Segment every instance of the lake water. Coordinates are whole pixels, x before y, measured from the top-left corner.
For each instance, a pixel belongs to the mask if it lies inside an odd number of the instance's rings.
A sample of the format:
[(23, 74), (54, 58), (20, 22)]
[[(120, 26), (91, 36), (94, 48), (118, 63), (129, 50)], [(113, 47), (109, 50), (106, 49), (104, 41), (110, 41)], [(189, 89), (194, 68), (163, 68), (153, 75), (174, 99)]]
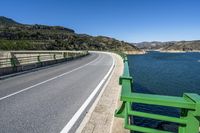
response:
[[(133, 75), (134, 83), (132, 91), (142, 93), (155, 94), (175, 96), (181, 96), (185, 93), (196, 93), (200, 94), (200, 53), (167, 53), (153, 52), (153, 51), (143, 55), (132, 55), (128, 56), (130, 71), (132, 77)], [(143, 105), (133, 105), (134, 109), (146, 112), (150, 112), (160, 114), (171, 116), (179, 117), (179, 110), (173, 108), (169, 108), (157, 106), (155, 107)], [(165, 122), (146, 119), (135, 117), (133, 121), (137, 125), (141, 125), (146, 127), (150, 127), (162, 129), (168, 129), (171, 131), (177, 132), (176, 126)]]

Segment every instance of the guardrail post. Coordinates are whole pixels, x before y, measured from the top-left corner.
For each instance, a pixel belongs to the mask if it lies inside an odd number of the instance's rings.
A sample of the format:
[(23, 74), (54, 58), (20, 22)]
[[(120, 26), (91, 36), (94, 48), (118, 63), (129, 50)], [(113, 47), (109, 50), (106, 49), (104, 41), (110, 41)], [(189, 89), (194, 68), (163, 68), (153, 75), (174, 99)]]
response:
[(67, 53), (63, 52), (63, 58), (66, 58), (66, 54)]
[[(127, 81), (130, 82), (131, 86), (133, 82), (133, 78), (130, 76), (120, 76), (119, 80), (119, 84), (122, 85), (123, 81)], [(131, 89), (131, 88), (130, 87), (130, 89)]]
[(193, 115), (193, 111), (188, 111), (188, 116), (185, 118), (183, 119), (186, 119), (187, 122), (185, 130), (186, 133), (198, 133), (199, 131), (199, 122), (197, 118)]
[(119, 109), (115, 110), (115, 117), (124, 118), (125, 118), (125, 108), (126, 102), (124, 101), (120, 107)]
[[(125, 86), (126, 83), (126, 87), (131, 87), (129, 88), (130, 90), (132, 86), (133, 78), (130, 76), (126, 76), (122, 75), (124, 76), (120, 76), (119, 80), (119, 84), (122, 85), (122, 90), (123, 88), (123, 82)], [(119, 109), (115, 111), (115, 116), (117, 117), (124, 118), (126, 114), (125, 113), (126, 106), (125, 108), (126, 104), (126, 103), (124, 100), (123, 102)]]
[(195, 94), (188, 93), (184, 93), (183, 98), (184, 96), (184, 99), (195, 103), (195, 110), (190, 110), (182, 109), (181, 112), (181, 118), (185, 119), (187, 122), (186, 126), (185, 127), (181, 126), (179, 128), (179, 133), (191, 133), (189, 132), (194, 133), (192, 132), (197, 133), (199, 132), (199, 128), (200, 122), (199, 123), (200, 117), (200, 99), (199, 95)]
[(56, 54), (53, 55), (54, 60), (56, 60)]
[(38, 62), (40, 63), (41, 62), (40, 55), (38, 55), (37, 58)]
[(11, 66), (16, 67), (16, 59), (12, 57), (11, 59), (10, 57)]

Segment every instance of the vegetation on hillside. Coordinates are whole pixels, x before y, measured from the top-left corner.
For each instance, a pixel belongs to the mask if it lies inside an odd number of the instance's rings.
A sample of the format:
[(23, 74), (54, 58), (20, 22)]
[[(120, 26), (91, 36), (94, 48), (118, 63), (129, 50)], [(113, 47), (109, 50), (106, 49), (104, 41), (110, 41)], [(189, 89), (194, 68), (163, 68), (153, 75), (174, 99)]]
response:
[(171, 51), (191, 51), (200, 50), (200, 40), (196, 40), (194, 41), (178, 41), (162, 42), (145, 42), (137, 43), (133, 44), (140, 48), (142, 49), (151, 50), (156, 50)]
[(197, 41), (182, 41), (169, 43), (169, 44), (164, 46), (162, 49), (162, 50), (171, 51), (171, 50), (174, 51), (172, 50), (179, 51), (191, 51), (200, 50), (200, 40), (195, 40)]
[(96, 37), (84, 34), (79, 34), (75, 33), (75, 31), (71, 29), (59, 26), (55, 26), (35, 25), (31, 25), (21, 24), (11, 19), (4, 17), (0, 17), (0, 50), (90, 50), (123, 51), (141, 51), (138, 48), (126, 42), (120, 41), (113, 38), (101, 36), (96, 36)]

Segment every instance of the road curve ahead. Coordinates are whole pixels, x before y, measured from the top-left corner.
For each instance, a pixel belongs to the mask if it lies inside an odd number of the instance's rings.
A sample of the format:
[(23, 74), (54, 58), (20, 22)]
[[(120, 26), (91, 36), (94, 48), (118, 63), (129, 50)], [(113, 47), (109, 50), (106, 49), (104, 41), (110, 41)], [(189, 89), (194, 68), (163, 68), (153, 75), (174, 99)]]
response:
[(66, 125), (70, 125), (69, 122), (99, 84), (111, 68), (113, 64), (113, 59), (110, 54), (100, 53), (91, 53), (90, 55), (76, 60), (43, 69), (37, 71), (24, 74), (2, 80), (0, 80), (0, 133), (57, 133), (61, 132)]

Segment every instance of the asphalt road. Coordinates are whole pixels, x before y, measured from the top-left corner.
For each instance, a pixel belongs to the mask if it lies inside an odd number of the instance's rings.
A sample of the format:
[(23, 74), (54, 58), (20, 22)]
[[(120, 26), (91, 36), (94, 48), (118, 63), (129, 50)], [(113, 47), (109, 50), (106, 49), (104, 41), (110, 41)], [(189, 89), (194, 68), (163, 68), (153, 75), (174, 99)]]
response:
[(70, 120), (92, 92), (101, 81), (108, 72), (112, 65), (113, 61), (112, 57), (108, 54), (96, 53), (92, 53), (91, 55), (72, 61), (43, 69), (9, 78), (0, 81), (0, 133), (59, 133), (65, 126)]

